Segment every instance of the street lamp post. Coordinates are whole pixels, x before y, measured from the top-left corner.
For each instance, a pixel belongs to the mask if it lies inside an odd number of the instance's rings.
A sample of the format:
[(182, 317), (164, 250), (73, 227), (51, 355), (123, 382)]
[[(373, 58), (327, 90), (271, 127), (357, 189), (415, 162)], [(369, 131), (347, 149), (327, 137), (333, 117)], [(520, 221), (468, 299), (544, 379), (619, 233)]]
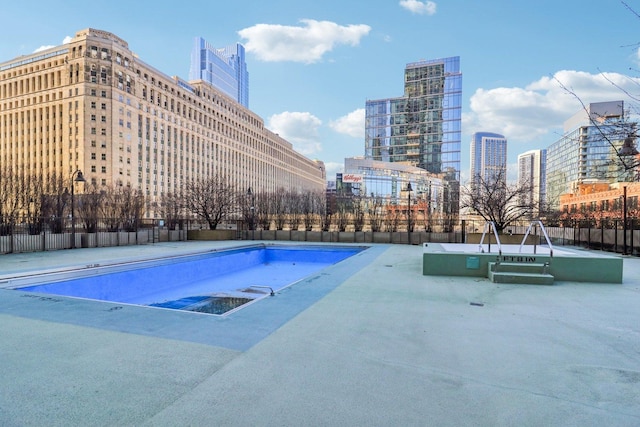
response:
[(407, 217), (408, 221), (407, 223), (408, 241), (409, 246), (411, 243), (411, 193), (412, 189), (411, 182), (409, 181), (406, 188), (408, 195), (408, 204)]
[(72, 173), (70, 180), (71, 194), (71, 213), (72, 233), (71, 248), (74, 249), (75, 247), (75, 224), (74, 201), (74, 192), (75, 182), (86, 182), (81, 170), (77, 170)]
[[(627, 164), (627, 159), (632, 159), (638, 156), (638, 151), (635, 144), (635, 135), (629, 134), (625, 139), (622, 146), (619, 151), (618, 154), (622, 161), (625, 168), (625, 172), (629, 169), (636, 167), (636, 165), (631, 165)], [(623, 232), (623, 255), (627, 255), (627, 187), (624, 185), (623, 190), (622, 200)]]
[(247, 195), (251, 198), (250, 215), (250, 228), (252, 232), (252, 240), (254, 240), (254, 217), (255, 213), (254, 200), (254, 196), (251, 187), (249, 187), (247, 191)]
[(622, 206), (623, 212), (622, 211), (623, 221), (623, 255), (627, 255), (627, 186), (623, 186)]

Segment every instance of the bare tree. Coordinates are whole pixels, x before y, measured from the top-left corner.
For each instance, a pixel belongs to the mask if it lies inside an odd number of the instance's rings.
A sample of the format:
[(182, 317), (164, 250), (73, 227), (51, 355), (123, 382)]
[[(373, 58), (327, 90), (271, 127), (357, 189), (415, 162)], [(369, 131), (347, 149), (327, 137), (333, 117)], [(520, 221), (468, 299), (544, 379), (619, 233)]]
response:
[(315, 192), (305, 192), (300, 194), (300, 202), (301, 221), (306, 231), (311, 231), (314, 223), (316, 211)]
[(287, 221), (288, 213), (288, 208), (287, 191), (283, 187), (279, 187), (273, 195), (271, 206), (272, 210), (273, 220), (275, 224), (277, 230), (283, 230), (285, 225)]
[(325, 196), (325, 207), (322, 214), (320, 218), (321, 227), (322, 231), (329, 231), (333, 220), (334, 213), (337, 209), (337, 198), (336, 194), (332, 192)]
[(351, 205), (351, 212), (352, 220), (354, 227), (354, 231), (358, 232), (363, 230), (365, 221), (365, 201), (363, 196), (359, 194), (352, 196)]
[(24, 179), (22, 179), (11, 169), (0, 170), (0, 235), (4, 235), (11, 234), (14, 226), (15, 225), (22, 207), (22, 200), (21, 195), (25, 193), (24, 183)]
[(140, 189), (135, 189), (128, 185), (123, 185), (119, 183), (118, 187), (120, 195), (120, 217), (122, 220), (122, 225), (125, 230), (131, 232), (136, 231), (144, 213), (145, 201), (145, 197), (143, 193)]
[(290, 229), (297, 230), (299, 226), (303, 222), (304, 216), (304, 201), (302, 193), (295, 190), (289, 190), (287, 193), (287, 204), (289, 215)]
[(194, 180), (187, 183), (185, 194), (185, 205), (189, 211), (206, 222), (211, 230), (215, 230), (219, 224), (229, 217), (236, 205), (236, 195), (234, 190), (227, 177), (222, 175), (216, 175), (210, 178), (199, 180)]
[(25, 214), (25, 219), (28, 225), (29, 234), (33, 235), (38, 234), (42, 231), (43, 222), (42, 215), (42, 207), (44, 195), (45, 192), (43, 178), (35, 174), (27, 176), (24, 182), (24, 192), (20, 195), (22, 198), (21, 204), (22, 206), (22, 210)]
[(487, 178), (478, 175), (474, 186), (468, 186), (461, 189), (461, 197), (460, 204), (461, 208), (467, 208), (487, 221), (493, 222), (498, 232), (502, 231), (510, 224), (516, 221), (530, 216), (534, 207), (529, 196), (532, 190), (529, 185), (515, 184), (506, 184), (506, 170), (500, 170)]
[(386, 231), (393, 232), (397, 232), (400, 223), (401, 215), (397, 205), (387, 204), (386, 209), (386, 214), (384, 218), (385, 227)]
[(272, 207), (271, 207), (273, 198), (271, 194), (264, 192), (259, 192), (255, 197), (255, 204), (254, 209), (256, 217), (257, 224), (261, 227), (262, 230), (269, 230), (271, 225), (271, 217)]
[[(118, 230), (122, 219), (121, 212), (121, 194), (117, 186), (112, 185), (108, 185), (102, 188), (100, 199), (101, 203), (99, 207), (100, 216), (101, 216), (106, 225), (108, 230), (113, 232)], [(91, 197), (95, 200), (94, 196)]]
[(242, 218), (244, 223), (248, 225), (248, 229), (255, 229), (256, 225), (255, 202), (256, 198), (253, 190), (249, 189), (249, 191), (244, 194), (240, 194), (238, 198), (239, 206), (241, 213)]
[(85, 184), (85, 188), (83, 193), (76, 196), (78, 198), (76, 211), (80, 218), (85, 228), (88, 233), (95, 233), (98, 229), (99, 220), (103, 211), (104, 200), (106, 192), (95, 184)]
[(374, 196), (372, 192), (370, 199), (367, 200), (367, 204), (366, 213), (369, 219), (369, 222), (372, 232), (377, 232), (381, 231), (385, 215), (383, 210), (384, 202), (383, 198), (380, 196)]
[(303, 201), (302, 206), (303, 216), (302, 220), (306, 231), (310, 231), (313, 229), (313, 225), (322, 217), (325, 213), (326, 196), (324, 191), (314, 191), (312, 192), (308, 192), (302, 193), (302, 197)]
[(65, 212), (70, 201), (70, 195), (65, 185), (65, 181), (62, 174), (52, 174), (47, 178), (45, 185), (45, 194), (42, 201), (42, 214), (49, 224), (49, 229), (54, 233), (62, 233), (64, 226), (64, 218)]
[(158, 207), (159, 214), (162, 216), (165, 221), (165, 225), (171, 230), (175, 229), (181, 220), (184, 219), (184, 198), (182, 194), (178, 193), (164, 193), (161, 197)]
[(336, 199), (336, 203), (335, 210), (333, 214), (333, 219), (334, 223), (338, 229), (338, 231), (344, 232), (348, 224), (351, 211), (351, 199), (350, 195), (346, 194), (339, 194)]

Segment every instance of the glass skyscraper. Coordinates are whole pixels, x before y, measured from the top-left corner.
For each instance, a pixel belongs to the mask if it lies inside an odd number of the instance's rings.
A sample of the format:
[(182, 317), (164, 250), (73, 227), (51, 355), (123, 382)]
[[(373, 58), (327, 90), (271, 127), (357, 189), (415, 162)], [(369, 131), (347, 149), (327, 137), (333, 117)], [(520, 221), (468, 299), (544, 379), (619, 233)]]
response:
[(404, 73), (404, 93), (402, 97), (366, 101), (365, 148), (365, 157), (380, 161), (391, 162), (398, 162), (421, 168), (436, 174), (444, 174), (459, 183), (460, 174), (461, 126), (462, 81), (459, 57), (421, 61), (407, 64)]
[(249, 76), (245, 60), (245, 48), (239, 43), (222, 48), (216, 48), (212, 46), (201, 37), (196, 37), (192, 51), (189, 80), (204, 80), (231, 97), (243, 106), (249, 109)]
[(589, 104), (585, 111), (580, 111), (564, 123), (564, 134), (560, 139), (547, 148), (546, 190), (547, 194), (546, 201), (551, 208), (559, 209), (559, 195), (573, 192), (579, 184), (591, 182), (606, 182), (610, 183), (628, 180), (621, 168), (617, 153), (628, 135), (633, 134), (634, 124), (625, 118), (623, 101), (613, 101)]
[(470, 170), (470, 179), (472, 187), (482, 180), (486, 183), (493, 182), (497, 176), (501, 176), (505, 184), (506, 182), (507, 154), (507, 139), (501, 134), (486, 132), (475, 132), (472, 137), (470, 152), (471, 165)]

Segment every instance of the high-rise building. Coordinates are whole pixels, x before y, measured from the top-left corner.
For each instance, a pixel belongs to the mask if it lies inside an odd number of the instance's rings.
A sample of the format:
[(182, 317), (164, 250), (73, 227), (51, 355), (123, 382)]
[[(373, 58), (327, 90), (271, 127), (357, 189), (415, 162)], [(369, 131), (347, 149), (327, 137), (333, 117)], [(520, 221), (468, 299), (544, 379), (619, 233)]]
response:
[(491, 183), (499, 177), (506, 185), (507, 151), (507, 139), (501, 134), (486, 132), (477, 132), (472, 135), (472, 139), (470, 147), (470, 160), (471, 164), (470, 171), (470, 182), (472, 187), (482, 182)]
[(534, 217), (538, 217), (540, 212), (544, 210), (545, 197), (546, 193), (546, 149), (537, 149), (528, 151), (518, 155), (518, 185), (522, 188), (526, 187), (531, 189), (530, 198), (526, 201), (533, 207), (533, 213)]
[[(93, 29), (78, 31), (69, 43), (0, 63), (0, 171), (8, 171), (25, 176), (62, 176), (68, 181), (77, 170), (82, 170), (88, 183), (100, 186), (119, 184), (142, 190), (151, 208), (164, 194), (180, 192), (188, 181), (224, 175), (238, 190), (273, 191), (279, 188), (324, 192), (326, 176), (322, 162), (310, 160), (294, 150), (292, 144), (265, 128), (261, 118), (203, 80), (189, 82), (163, 74), (140, 59), (129, 48), (127, 42), (111, 33)], [(146, 214), (154, 216), (152, 207)]]
[(338, 180), (338, 191), (341, 185), (349, 184), (352, 192), (364, 198), (367, 203), (377, 200), (387, 209), (404, 205), (406, 209), (411, 199), (411, 210), (417, 214), (425, 221), (425, 227), (430, 229), (434, 224), (438, 224), (435, 229), (440, 230), (444, 229), (450, 230), (455, 219), (457, 212), (450, 206), (458, 200), (457, 192), (452, 196), (451, 190), (459, 191), (459, 188), (448, 185), (445, 174), (436, 174), (429, 172), (424, 169), (397, 162), (385, 162), (362, 157), (345, 158), (345, 172)]
[(194, 43), (191, 55), (191, 62), (189, 80), (202, 80), (222, 91), (245, 107), (249, 109), (249, 76), (245, 59), (245, 51), (244, 46), (238, 43), (222, 48), (216, 48), (200, 37), (196, 37)]
[(634, 135), (636, 124), (626, 120), (623, 101), (610, 101), (590, 104), (564, 123), (564, 132), (561, 138), (547, 148), (546, 193), (546, 203), (553, 209), (559, 209), (559, 198), (561, 194), (574, 192), (579, 184), (598, 182), (621, 182), (630, 180), (621, 164), (618, 152), (629, 135)]
[(462, 81), (459, 56), (447, 58), (422, 61), (407, 64), (404, 71), (404, 94), (400, 97), (366, 101), (365, 144), (365, 157), (373, 160), (398, 163), (421, 168), (435, 174), (444, 174), (450, 183), (450, 189), (459, 188), (460, 172)]

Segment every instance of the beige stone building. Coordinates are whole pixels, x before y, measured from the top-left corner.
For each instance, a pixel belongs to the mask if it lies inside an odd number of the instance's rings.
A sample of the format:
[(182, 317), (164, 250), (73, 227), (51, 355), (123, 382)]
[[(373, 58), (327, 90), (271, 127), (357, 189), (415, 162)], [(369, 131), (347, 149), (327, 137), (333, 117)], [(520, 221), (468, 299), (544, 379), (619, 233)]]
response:
[(0, 169), (26, 174), (59, 174), (70, 178), (76, 170), (82, 170), (87, 181), (99, 185), (123, 184), (141, 189), (151, 204), (167, 193), (176, 193), (190, 180), (222, 174), (227, 176), (239, 191), (271, 191), (281, 187), (303, 191), (324, 190), (326, 181), (324, 163), (306, 158), (295, 151), (290, 143), (265, 128), (261, 118), (203, 81), (187, 82), (177, 77), (169, 77), (139, 59), (129, 48), (128, 43), (111, 33), (94, 29), (78, 31), (70, 43), (0, 63)]

